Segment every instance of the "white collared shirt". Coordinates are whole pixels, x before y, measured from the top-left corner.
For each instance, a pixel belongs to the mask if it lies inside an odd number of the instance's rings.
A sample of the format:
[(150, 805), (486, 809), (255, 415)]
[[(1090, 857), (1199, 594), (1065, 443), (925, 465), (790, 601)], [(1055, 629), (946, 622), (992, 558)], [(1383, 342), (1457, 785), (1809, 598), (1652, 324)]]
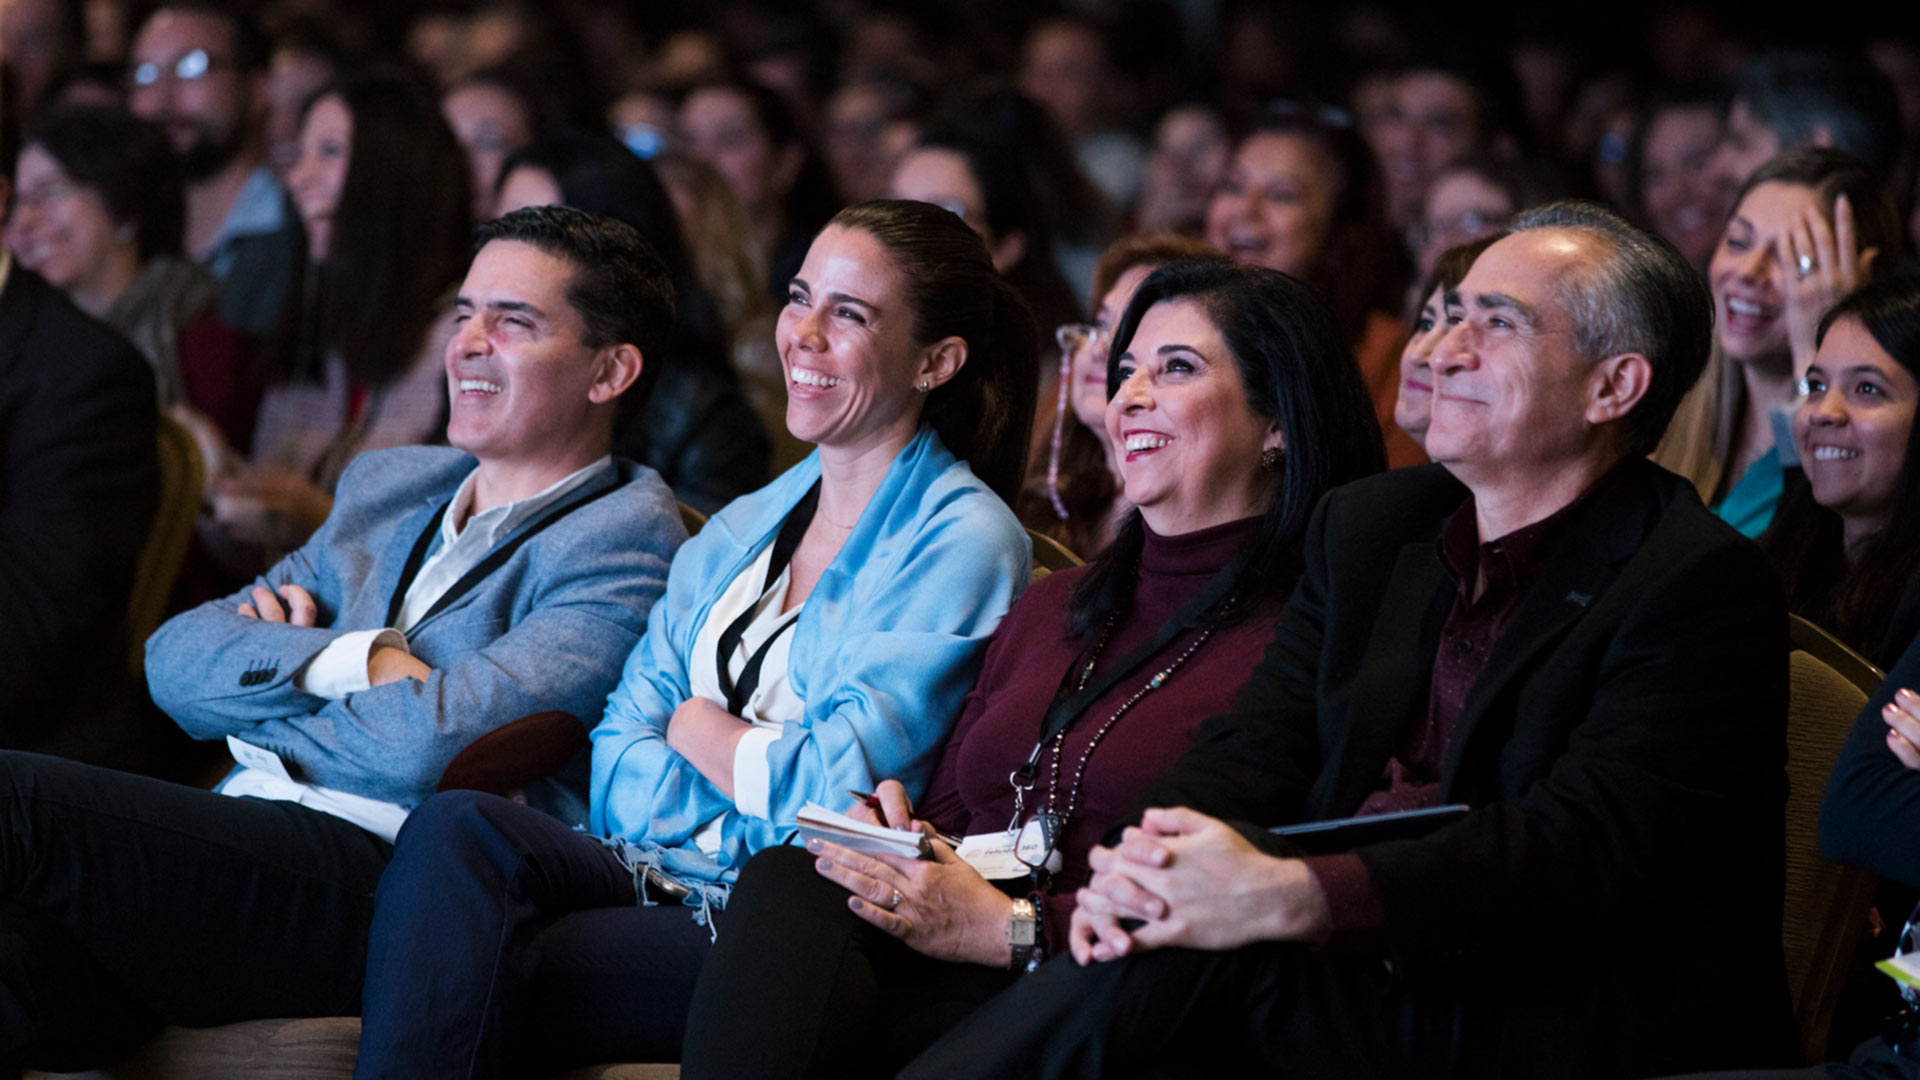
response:
[[(718, 644), (726, 628), (744, 613), (754, 612), (739, 641), (726, 660), (730, 680), (738, 680), (751, 656), (771, 637), (774, 641), (764, 658), (756, 688), (740, 709), (741, 718), (752, 725), (737, 743), (732, 766), (734, 801), (739, 812), (764, 819), (769, 816), (771, 775), (766, 760), (766, 748), (778, 739), (787, 723), (802, 718), (806, 706), (791, 688), (789, 659), (794, 630), (788, 627), (799, 617), (805, 603), (782, 612), (790, 584), (792, 567), (786, 567), (770, 587), (763, 589), (775, 544), (769, 544), (733, 582), (711, 608), (692, 646), (689, 667), (690, 692), (726, 708), (728, 700), (719, 680)], [(715, 818), (697, 831), (693, 839), (697, 847), (711, 854), (720, 850), (723, 818)]]
[[(405, 635), (455, 583), (484, 560), (499, 542), (611, 466), (610, 454), (531, 496), (471, 515), (477, 469), (461, 483), (441, 520), (439, 547), (424, 560), (406, 593), (396, 627), (346, 632), (327, 645), (293, 676), (294, 688), (335, 701), (371, 688), (367, 667), (374, 650), (381, 647), (408, 649)], [(294, 801), (337, 816), (392, 841), (410, 808), (294, 780), (277, 754), (229, 735), (226, 742), (240, 768), (217, 789), (224, 794)]]

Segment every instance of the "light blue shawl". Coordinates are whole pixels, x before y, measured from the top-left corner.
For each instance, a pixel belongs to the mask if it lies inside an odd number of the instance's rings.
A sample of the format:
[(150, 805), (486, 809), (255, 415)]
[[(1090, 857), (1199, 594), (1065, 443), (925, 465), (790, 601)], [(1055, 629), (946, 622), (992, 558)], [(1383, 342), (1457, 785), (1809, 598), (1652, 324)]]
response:
[[(613, 842), (630, 864), (656, 864), (689, 883), (714, 883), (706, 898), (723, 901), (725, 889), (751, 854), (792, 837), (796, 812), (809, 800), (840, 809), (849, 790), (870, 791), (879, 779), (896, 778), (918, 799), (978, 669), (987, 639), (1029, 580), (1031, 552), (1026, 533), (1007, 507), (925, 425), (895, 460), (843, 547), (819, 579), (799, 616), (790, 650), (789, 685), (805, 703), (804, 715), (768, 747), (770, 819), (748, 816), (665, 741), (673, 710), (690, 696), (689, 656), (709, 610), (773, 539), (784, 520), (821, 474), (817, 451), (763, 489), (728, 504), (677, 552), (659, 601), (593, 736), (589, 829)], [(692, 836), (714, 818), (722, 818), (723, 847), (714, 858), (694, 847)]]

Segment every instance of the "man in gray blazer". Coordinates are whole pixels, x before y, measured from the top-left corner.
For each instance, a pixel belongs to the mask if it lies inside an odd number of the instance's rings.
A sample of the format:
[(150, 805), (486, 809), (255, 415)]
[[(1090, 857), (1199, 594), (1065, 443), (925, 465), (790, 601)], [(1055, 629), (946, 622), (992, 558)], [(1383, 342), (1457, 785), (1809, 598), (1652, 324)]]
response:
[(242, 593), (175, 617), (148, 641), (147, 671), (155, 701), (196, 738), (226, 738), (240, 764), (214, 793), (30, 754), (0, 754), (0, 1059), (72, 1068), (106, 1061), (162, 1022), (200, 1026), (261, 1017), (355, 1014), (374, 889), (406, 812), (433, 792), (449, 761), (476, 738), (526, 714), (555, 708), (596, 720), (664, 585), (668, 561), (685, 535), (671, 493), (653, 472), (609, 456), (615, 410), (645, 397), (672, 322), (672, 293), (659, 260), (627, 225), (547, 206), (520, 211), (480, 227), (478, 252), (457, 299), (457, 330), (446, 352), (452, 448), (413, 447), (363, 455), (343, 476), (332, 516), (311, 541)]

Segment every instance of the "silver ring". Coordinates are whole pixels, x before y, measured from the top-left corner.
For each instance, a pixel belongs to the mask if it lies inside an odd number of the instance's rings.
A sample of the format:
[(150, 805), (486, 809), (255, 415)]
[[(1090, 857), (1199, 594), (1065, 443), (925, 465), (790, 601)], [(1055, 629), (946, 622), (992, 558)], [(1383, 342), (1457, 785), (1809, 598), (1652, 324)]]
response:
[(889, 910), (897, 909), (903, 900), (903, 895), (899, 889), (893, 889), (889, 904), (887, 905)]
[(1811, 275), (1815, 266), (1815, 261), (1811, 255), (1802, 253), (1798, 256), (1797, 265), (1797, 271), (1799, 279), (1805, 279)]

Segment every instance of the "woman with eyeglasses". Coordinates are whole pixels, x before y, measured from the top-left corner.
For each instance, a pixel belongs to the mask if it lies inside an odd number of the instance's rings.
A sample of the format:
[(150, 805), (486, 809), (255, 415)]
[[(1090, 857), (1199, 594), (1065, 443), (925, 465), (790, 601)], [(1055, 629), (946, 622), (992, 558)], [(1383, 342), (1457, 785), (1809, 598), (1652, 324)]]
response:
[(1421, 221), (1409, 230), (1409, 250), (1414, 254), (1417, 271), (1424, 276), (1432, 274), (1439, 259), (1446, 251), (1501, 232), (1515, 214), (1544, 200), (1544, 193), (1522, 167), (1488, 155), (1479, 155), (1450, 166), (1436, 176), (1423, 201)]
[(1378, 471), (1383, 456), (1371, 406), (1339, 322), (1307, 285), (1275, 272), (1201, 260), (1165, 263), (1142, 282), (1114, 331), (1104, 424), (1119, 452), (1124, 498), (1136, 508), (1099, 559), (1038, 581), (1000, 624), (923, 801), (913, 806), (900, 784), (886, 781), (852, 815), (896, 828), (967, 836), (958, 850), (931, 838), (929, 859), (863, 854), (829, 843), (764, 850), (743, 869), (723, 931), (695, 988), (682, 1068), (687, 1079), (892, 1075), (898, 1066), (1065, 941), (1074, 890), (1089, 877), (1087, 852), (1191, 741), (1202, 718), (1228, 708), (1273, 635), (1276, 616), (1301, 571), (1300, 541), (1311, 509), (1328, 488)]
[(1088, 559), (1105, 550), (1126, 515), (1127, 504), (1120, 496), (1119, 462), (1104, 424), (1108, 393), (1106, 369), (1113, 331), (1141, 283), (1159, 264), (1176, 260), (1223, 256), (1200, 239), (1169, 234), (1128, 236), (1108, 247), (1095, 267), (1094, 290), (1100, 300), (1092, 323), (1064, 323), (1054, 330), (1061, 360), (1047, 452), (1031, 457), (1031, 473), (1014, 508), (1026, 527), (1060, 542), (1074, 553)]
[(39, 273), (86, 312), (124, 334), (152, 364), (158, 403), (188, 425), (219, 432), (215, 439), (244, 445), (250, 437), (261, 389), (257, 343), (219, 321), (216, 313), (219, 285), (208, 272), (183, 254), (184, 188), (176, 157), (163, 129), (117, 109), (86, 107), (50, 111), (29, 131), (16, 165), (17, 193), (7, 232), (8, 245), (24, 267)]
[(1407, 280), (1404, 257), (1387, 224), (1382, 180), (1370, 152), (1343, 111), (1288, 102), (1272, 105), (1264, 119), (1239, 141), (1206, 213), (1206, 239), (1237, 262), (1277, 270), (1311, 284), (1325, 296), (1352, 343), (1381, 428), (1390, 432), (1387, 457), (1392, 468), (1422, 462), (1425, 455), (1391, 425), (1399, 380), (1398, 361), (1404, 337), (1401, 294)]

